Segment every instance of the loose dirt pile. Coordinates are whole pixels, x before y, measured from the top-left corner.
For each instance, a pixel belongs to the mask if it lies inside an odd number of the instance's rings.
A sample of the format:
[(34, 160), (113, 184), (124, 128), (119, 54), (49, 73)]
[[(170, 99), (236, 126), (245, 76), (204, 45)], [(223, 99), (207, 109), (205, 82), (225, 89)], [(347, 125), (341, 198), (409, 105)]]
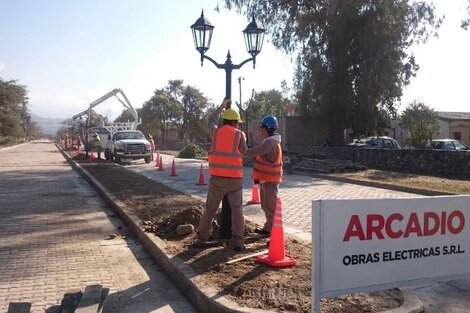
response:
[[(253, 258), (226, 265), (226, 261), (251, 253), (266, 249), (266, 238), (250, 244), (246, 252), (236, 254), (233, 249), (220, 247), (201, 249), (190, 245), (194, 240), (194, 234), (180, 237), (176, 232), (176, 226), (183, 224), (193, 224), (196, 228), (204, 208), (204, 202), (106, 161), (90, 162), (80, 155), (74, 159), (120, 200), (130, 208), (133, 214), (141, 219), (143, 228), (156, 234), (167, 243), (167, 253), (178, 257), (195, 270), (211, 286), (218, 288), (220, 295), (226, 296), (243, 306), (266, 309), (281, 312), (311, 312), (311, 246), (291, 238), (286, 238), (286, 253), (297, 260), (298, 265), (288, 269), (274, 269), (259, 263)], [(389, 290), (373, 293), (367, 293), (321, 299), (321, 313), (343, 313), (376, 312), (397, 307), (403, 302), (399, 290)], [(256, 225), (247, 222), (247, 235), (252, 234)], [(217, 236), (218, 224), (216, 220), (213, 224), (214, 237)]]

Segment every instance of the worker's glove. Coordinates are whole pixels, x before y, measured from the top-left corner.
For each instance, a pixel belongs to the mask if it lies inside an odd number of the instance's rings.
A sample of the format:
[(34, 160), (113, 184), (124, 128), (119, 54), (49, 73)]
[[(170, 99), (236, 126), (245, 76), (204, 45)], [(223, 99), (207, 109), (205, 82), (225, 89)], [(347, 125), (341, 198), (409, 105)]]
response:
[(254, 184), (258, 184), (261, 182), (257, 179), (254, 179)]

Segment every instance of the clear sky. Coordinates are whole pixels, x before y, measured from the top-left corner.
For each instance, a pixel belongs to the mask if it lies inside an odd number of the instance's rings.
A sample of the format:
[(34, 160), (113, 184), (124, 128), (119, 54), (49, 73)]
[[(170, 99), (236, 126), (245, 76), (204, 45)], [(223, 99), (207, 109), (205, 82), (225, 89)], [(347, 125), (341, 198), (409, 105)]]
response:
[[(214, 10), (218, 3), (223, 7), (223, 2), (216, 0), (135, 0), (0, 0), (0, 76), (4, 79), (17, 79), (29, 89), (31, 112), (46, 117), (69, 117), (87, 108), (91, 102), (115, 88), (121, 88), (135, 107), (139, 107), (150, 98), (154, 90), (166, 86), (169, 79), (182, 79), (185, 83), (198, 88), (217, 105), (225, 95), (225, 73), (206, 60), (201, 68), (199, 54), (194, 48), (190, 27), (200, 15), (202, 8), (207, 17), (215, 27), (210, 50), (207, 54), (220, 63), (224, 62), (229, 48), (234, 63), (240, 63), (249, 56), (245, 49), (242, 31), (250, 21), (246, 18), (224, 10), (219, 13)], [(432, 38), (427, 44), (413, 48), (421, 68), (405, 92), (401, 108), (414, 99), (419, 99), (439, 111), (470, 111), (470, 96), (468, 78), (470, 71), (470, 32), (460, 29), (460, 21), (465, 15), (466, 0), (437, 0), (438, 13), (447, 15), (438, 38)], [(252, 90), (259, 91), (273, 88), (280, 89), (281, 81), (285, 79), (291, 85), (295, 56), (289, 56), (275, 50), (267, 37), (262, 51), (257, 58), (256, 70), (250, 63), (233, 72), (232, 99), (239, 100), (238, 77), (242, 77), (242, 100), (246, 101)], [(96, 108), (98, 112), (113, 118), (123, 110), (118, 101), (111, 99)]]

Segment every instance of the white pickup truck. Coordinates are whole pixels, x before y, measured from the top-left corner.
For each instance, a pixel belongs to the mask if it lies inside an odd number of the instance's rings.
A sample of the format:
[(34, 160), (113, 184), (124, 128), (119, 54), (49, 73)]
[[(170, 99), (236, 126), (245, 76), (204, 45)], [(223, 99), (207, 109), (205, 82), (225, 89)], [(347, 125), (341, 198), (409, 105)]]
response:
[(130, 159), (134, 160), (139, 159), (144, 159), (146, 163), (150, 163), (152, 158), (152, 153), (151, 149), (150, 144), (145, 137), (140, 131), (136, 130), (126, 130), (124, 131), (118, 131), (113, 134), (111, 142), (111, 146), (110, 151), (111, 155), (111, 159), (115, 159), (116, 163), (121, 163), (125, 159)]

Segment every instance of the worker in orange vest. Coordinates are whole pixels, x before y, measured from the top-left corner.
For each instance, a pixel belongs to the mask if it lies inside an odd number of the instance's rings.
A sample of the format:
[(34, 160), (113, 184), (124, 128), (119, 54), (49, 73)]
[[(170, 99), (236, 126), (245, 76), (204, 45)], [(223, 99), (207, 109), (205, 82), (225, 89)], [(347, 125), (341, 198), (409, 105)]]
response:
[(152, 154), (151, 159), (153, 162), (154, 158), (154, 153), (156, 149), (155, 143), (152, 135), (150, 133), (148, 136), (148, 139), (149, 137), (148, 142), (150, 143)]
[[(237, 128), (242, 121), (238, 112), (232, 109), (226, 109), (230, 100), (225, 99), (220, 106), (209, 118), (209, 126), (212, 131), (212, 138), (211, 147), (208, 153), (209, 169), (210, 177), (205, 209), (199, 223), (197, 234), (197, 240), (196, 244), (203, 246), (209, 239), (211, 225), (224, 195), (227, 195), (228, 201), (231, 207), (231, 217), (232, 229), (231, 246), (237, 251), (242, 251), (245, 249), (244, 240), (245, 224), (242, 210), (243, 166), (243, 155), (247, 148), (245, 134)], [(223, 125), (219, 127), (216, 125), (222, 112)]]
[(70, 143), (69, 138), (69, 136), (66, 132), (64, 142), (64, 149), (67, 150), (69, 149), (69, 141)]
[(261, 207), (265, 213), (266, 221), (263, 228), (255, 231), (261, 235), (266, 236), (270, 236), (271, 230), (273, 223), (277, 197), (278, 197), (279, 185), (281, 183), (283, 171), (282, 168), (283, 164), (282, 159), (281, 135), (274, 133), (278, 127), (278, 122), (275, 116), (269, 115), (263, 118), (260, 123), (260, 129), (263, 142), (258, 146), (247, 150), (244, 157), (255, 157), (253, 172), (253, 178), (255, 183), (259, 183), (260, 187), (260, 197)]
[(76, 136), (76, 142), (77, 150), (80, 150), (81, 143), (80, 136), (78, 133)]

